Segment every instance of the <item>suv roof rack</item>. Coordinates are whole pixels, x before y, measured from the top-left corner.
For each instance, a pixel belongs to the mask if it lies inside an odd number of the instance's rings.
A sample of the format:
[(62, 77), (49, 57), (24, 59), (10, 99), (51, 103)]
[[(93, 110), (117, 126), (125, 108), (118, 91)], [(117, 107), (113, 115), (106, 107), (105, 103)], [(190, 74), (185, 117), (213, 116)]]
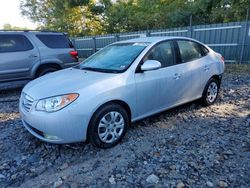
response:
[(8, 30), (2, 29), (0, 29), (0, 32), (51, 32), (58, 33), (60, 32), (49, 30), (18, 30), (12, 29), (14, 30), (10, 30), (6, 29)]

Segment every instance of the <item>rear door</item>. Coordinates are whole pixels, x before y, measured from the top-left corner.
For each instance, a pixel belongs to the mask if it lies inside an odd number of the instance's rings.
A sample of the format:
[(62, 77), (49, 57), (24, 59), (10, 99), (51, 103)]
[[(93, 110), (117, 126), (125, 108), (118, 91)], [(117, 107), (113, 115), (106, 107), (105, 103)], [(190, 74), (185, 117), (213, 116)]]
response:
[(30, 72), (32, 68), (35, 63), (39, 62), (39, 53), (37, 49), (29, 40), (26, 36), (20, 33), (21, 34), (0, 34), (0, 81), (7, 81), (23, 79), (28, 79), (31, 77)]
[(182, 40), (182, 39), (176, 41), (177, 48), (179, 53), (179, 65), (182, 71), (182, 81), (181, 85), (180, 90), (179, 92), (182, 94), (179, 102), (182, 103), (188, 102), (196, 99), (200, 97), (201, 97), (203, 88), (202, 86), (203, 84), (203, 76), (204, 72), (203, 71), (205, 68), (206, 56), (205, 58), (206, 55), (202, 48), (201, 44), (198, 43), (190, 40)]

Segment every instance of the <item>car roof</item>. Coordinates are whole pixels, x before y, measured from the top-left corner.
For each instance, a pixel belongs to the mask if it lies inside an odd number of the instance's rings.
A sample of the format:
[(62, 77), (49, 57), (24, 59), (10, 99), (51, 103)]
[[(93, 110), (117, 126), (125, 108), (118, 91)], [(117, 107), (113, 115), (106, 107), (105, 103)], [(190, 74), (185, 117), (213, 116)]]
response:
[(44, 30), (46, 31), (38, 30), (0, 30), (0, 34), (24, 34), (28, 33), (37, 34), (49, 34), (51, 35), (58, 34), (56, 35), (61, 34), (65, 34), (61, 32), (49, 31)]
[(146, 37), (138, 38), (127, 40), (116, 42), (119, 43), (126, 43), (130, 42), (133, 43), (131, 42), (146, 43), (154, 43), (166, 40), (178, 39), (182, 39), (193, 40), (193, 39), (186, 37), (180, 37), (172, 36), (169, 36), (165, 37)]

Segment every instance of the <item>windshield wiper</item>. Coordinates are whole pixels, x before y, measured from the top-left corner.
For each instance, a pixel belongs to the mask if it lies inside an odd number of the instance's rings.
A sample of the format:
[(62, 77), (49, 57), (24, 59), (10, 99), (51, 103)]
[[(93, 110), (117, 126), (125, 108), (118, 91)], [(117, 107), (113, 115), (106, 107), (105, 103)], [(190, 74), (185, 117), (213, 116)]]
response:
[(82, 70), (86, 70), (98, 72), (109, 73), (119, 73), (120, 71), (108, 69), (95, 68), (91, 67), (83, 67), (85, 66), (79, 68)]
[(99, 71), (99, 69), (98, 68), (88, 67), (80, 67), (81, 70), (86, 70), (95, 71)]

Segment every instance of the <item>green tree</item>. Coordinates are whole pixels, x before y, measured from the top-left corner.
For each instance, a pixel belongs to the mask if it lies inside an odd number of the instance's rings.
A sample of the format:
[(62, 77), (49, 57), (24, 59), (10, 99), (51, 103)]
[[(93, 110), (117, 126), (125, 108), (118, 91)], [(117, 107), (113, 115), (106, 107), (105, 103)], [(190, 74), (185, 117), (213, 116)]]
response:
[(21, 4), (20, 8), (23, 15), (31, 19), (31, 20), (40, 24), (40, 29), (57, 30), (55, 31), (68, 32), (72, 36), (76, 36), (82, 34), (99, 34), (103, 33), (101, 25), (101, 21), (96, 13), (92, 13), (90, 7), (94, 2), (90, 0), (21, 0)]
[(11, 24), (7, 23), (3, 25), (3, 29), (6, 30), (28, 30), (28, 28), (27, 27), (23, 27), (13, 26)]
[(72, 36), (83, 35), (92, 35), (108, 33), (133, 31), (177, 27), (189, 25), (189, 17), (193, 15), (193, 24), (205, 24), (245, 20), (246, 10), (250, 8), (250, 0), (153, 0), (83, 0), (21, 0), (21, 9), (23, 14), (35, 22), (40, 23), (40, 28), (49, 29), (60, 31), (67, 32)]

